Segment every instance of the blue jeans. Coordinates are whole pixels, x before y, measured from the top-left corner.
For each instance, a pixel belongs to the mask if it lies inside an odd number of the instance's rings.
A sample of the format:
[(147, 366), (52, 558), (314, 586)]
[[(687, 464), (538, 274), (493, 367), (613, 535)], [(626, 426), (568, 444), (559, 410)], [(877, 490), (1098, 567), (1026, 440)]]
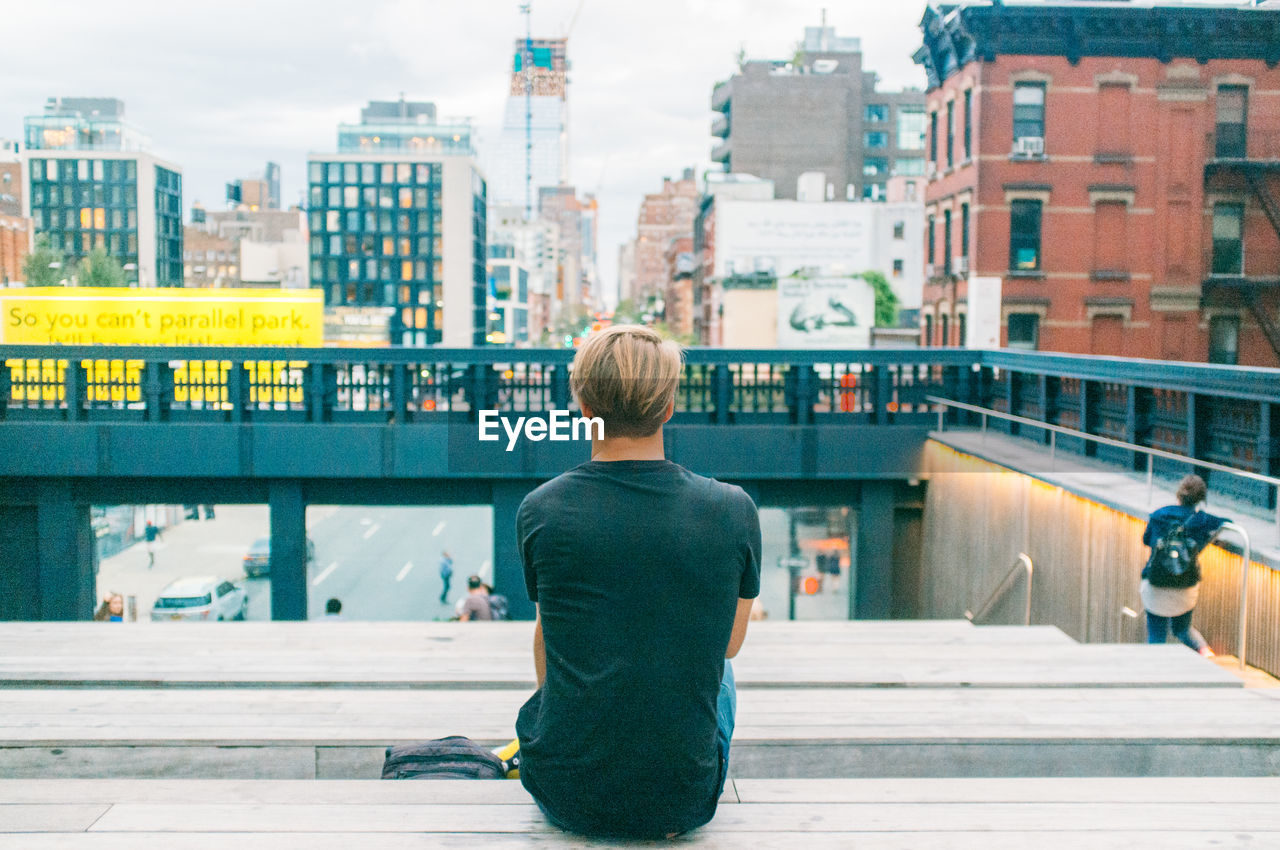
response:
[[(717, 745), (720, 758), (721, 777), (716, 796), (717, 801), (722, 794), (727, 780), (730, 746), (735, 723), (736, 711), (736, 685), (730, 660), (726, 659), (721, 683), (717, 699)], [(567, 832), (573, 831), (562, 823), (535, 796), (534, 801), (551, 824)]]
[(727, 777), (731, 741), (735, 725), (736, 711), (736, 685), (731, 662), (726, 658), (717, 703), (717, 742), (721, 760), (722, 777), (716, 799), (722, 794)]
[(1198, 652), (1207, 645), (1202, 636), (1191, 627), (1192, 611), (1173, 617), (1163, 617), (1147, 611), (1146, 616), (1148, 643), (1153, 644), (1162, 644), (1167, 642), (1168, 634), (1171, 626), (1174, 635), (1177, 639), (1190, 648)]

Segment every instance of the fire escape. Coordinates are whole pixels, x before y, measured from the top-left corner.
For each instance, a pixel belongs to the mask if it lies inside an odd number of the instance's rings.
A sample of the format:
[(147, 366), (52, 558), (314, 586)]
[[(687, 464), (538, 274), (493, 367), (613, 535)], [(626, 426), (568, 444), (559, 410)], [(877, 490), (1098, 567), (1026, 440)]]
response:
[[(1280, 172), (1280, 138), (1255, 136), (1252, 146), (1247, 131), (1244, 97), (1241, 93), (1237, 120), (1224, 120), (1220, 113), (1204, 174), (1206, 190), (1210, 188), (1242, 191), (1257, 201), (1276, 236), (1280, 239), (1280, 206), (1272, 190), (1272, 181)], [(1244, 223), (1247, 217), (1241, 209), (1238, 233), (1219, 233), (1219, 217), (1216, 211), (1214, 218), (1213, 250), (1208, 277), (1203, 281), (1202, 302), (1204, 306), (1242, 306), (1248, 309), (1276, 355), (1280, 359), (1280, 330), (1271, 313), (1280, 297), (1280, 276), (1246, 276), (1244, 249), (1246, 233)], [(1222, 223), (1223, 230), (1231, 230), (1235, 223), (1227, 216)]]

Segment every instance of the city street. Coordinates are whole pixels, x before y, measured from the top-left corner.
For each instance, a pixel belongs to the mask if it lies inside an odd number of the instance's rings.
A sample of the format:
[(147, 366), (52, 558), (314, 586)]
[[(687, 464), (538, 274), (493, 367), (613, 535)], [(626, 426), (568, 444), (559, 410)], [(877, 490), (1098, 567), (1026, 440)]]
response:
[[(454, 602), (465, 593), (466, 576), (474, 572), (491, 581), (491, 510), (486, 507), (397, 508), (313, 506), (307, 510), (308, 533), (315, 545), (316, 559), (309, 567), (309, 617), (319, 619), (330, 596), (342, 599), (345, 617), (356, 620), (431, 620), (452, 616)], [(139, 622), (149, 620), (152, 603), (165, 586), (178, 577), (208, 575), (244, 582), (249, 598), (248, 620), (270, 620), (270, 578), (245, 579), (242, 558), (254, 540), (268, 535), (268, 509), (260, 505), (216, 506), (216, 520), (187, 521), (166, 530), (156, 548), (155, 567), (148, 569), (146, 548), (140, 543), (101, 562), (98, 579), (99, 598), (111, 591), (137, 596)], [(448, 604), (440, 604), (439, 553), (447, 549), (454, 558), (454, 575)]]
[[(492, 581), (492, 516), (489, 508), (481, 506), (411, 508), (311, 506), (306, 518), (316, 557), (308, 569), (309, 618), (318, 620), (329, 597), (341, 599), (346, 619), (378, 621), (427, 621), (452, 616), (455, 601), (465, 594), (466, 577), (474, 572)], [(167, 584), (180, 577), (210, 575), (243, 583), (249, 595), (249, 620), (270, 620), (270, 577), (245, 578), (242, 558), (254, 540), (268, 535), (268, 509), (261, 505), (219, 505), (214, 520), (188, 520), (165, 530), (156, 548), (155, 567), (148, 568), (145, 546), (140, 542), (101, 562), (97, 583), (99, 598), (111, 592), (137, 596), (138, 621), (148, 621), (154, 600)], [(789, 572), (778, 564), (788, 553), (788, 515), (783, 509), (767, 508), (760, 511), (763, 540), (761, 601), (770, 619), (787, 619)], [(796, 619), (847, 619), (848, 604), (848, 569), (835, 586), (827, 576), (821, 593), (796, 597)], [(454, 572), (448, 604), (440, 604), (439, 554), (446, 549), (454, 556)]]

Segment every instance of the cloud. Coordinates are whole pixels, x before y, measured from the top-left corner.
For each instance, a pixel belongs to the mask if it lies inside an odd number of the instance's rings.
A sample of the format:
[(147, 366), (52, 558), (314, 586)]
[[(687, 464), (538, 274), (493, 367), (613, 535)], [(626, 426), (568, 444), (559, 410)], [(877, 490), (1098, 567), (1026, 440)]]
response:
[[(445, 0), (392, 0), (289, 2), (278, 0), (224, 0), (216, 4), (175, 3), (170, 0), (46, 0), (6, 8), (6, 31), (30, 36), (10, 39), (0, 60), (0, 137), (19, 137), (23, 115), (38, 113), (48, 95), (113, 96), (126, 100), (128, 116), (151, 137), (157, 154), (183, 167), (185, 204), (220, 205), (226, 181), (258, 173), (268, 159), (282, 164), (285, 201), (296, 201), (304, 187), (306, 153), (334, 149), (338, 122), (356, 120), (365, 101), (405, 96), (435, 101), (442, 116), (471, 116), (483, 141), (496, 141), (504, 108), (511, 49), (525, 27), (514, 0), (456, 3)], [(633, 235), (641, 197), (687, 166), (709, 167), (711, 86), (732, 73), (740, 48), (753, 58), (788, 58), (807, 27), (819, 24), (822, 5), (804, 0), (649, 0), (640, 4), (599, 0), (534, 0), (534, 35), (561, 35), (580, 6), (571, 36), (570, 141), (572, 177), (584, 192), (600, 189), (599, 260), (606, 283), (614, 282), (618, 245)], [(885, 86), (923, 85), (923, 76), (911, 61), (925, 0), (892, 3), (857, 0), (827, 9), (827, 22), (843, 36), (862, 36), (866, 68), (878, 70)]]

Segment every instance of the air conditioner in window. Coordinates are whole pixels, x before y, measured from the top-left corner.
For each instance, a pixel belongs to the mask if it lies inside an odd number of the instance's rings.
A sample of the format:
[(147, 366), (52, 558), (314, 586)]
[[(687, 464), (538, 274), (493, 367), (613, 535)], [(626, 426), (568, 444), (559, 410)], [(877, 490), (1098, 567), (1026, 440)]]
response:
[(1024, 136), (1015, 139), (1013, 151), (1014, 155), (1026, 157), (1036, 157), (1043, 156), (1044, 152), (1044, 138), (1035, 136)]
[(954, 272), (957, 275), (967, 275), (969, 272), (969, 258), (964, 256), (955, 258), (953, 262)]
[(927, 161), (925, 170), (927, 179), (931, 180), (935, 178), (937, 174), (937, 167), (935, 161)]
[(936, 272), (935, 265), (931, 263), (925, 265), (925, 275), (926, 279), (930, 279), (935, 277)]

